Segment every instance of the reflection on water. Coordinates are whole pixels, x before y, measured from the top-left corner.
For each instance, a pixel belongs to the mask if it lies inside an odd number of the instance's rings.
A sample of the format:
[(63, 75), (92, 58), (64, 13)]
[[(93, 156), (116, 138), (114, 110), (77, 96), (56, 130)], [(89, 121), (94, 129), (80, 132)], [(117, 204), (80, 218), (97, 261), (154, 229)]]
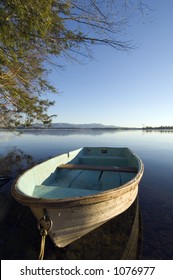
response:
[[(8, 179), (9, 178), (13, 179), (15, 178), (25, 170), (29, 168), (34, 165), (33, 159), (31, 155), (28, 155), (19, 149), (16, 149), (14, 148), (5, 155), (6, 156), (0, 157), (0, 176), (4, 177)], [(2, 181), (2, 186), (1, 186), (2, 187), (7, 188), (4, 185)], [(2, 190), (2, 188), (1, 188), (1, 192)]]
[[(173, 133), (164, 131), (154, 131), (150, 132), (134, 130), (135, 131), (120, 131), (107, 131), (104, 133), (98, 134), (92, 131), (92, 134), (74, 131), (56, 132), (39, 132), (40, 134), (24, 132), (20, 136), (7, 132), (0, 131), (0, 156), (7, 154), (15, 149), (22, 151), (23, 156), (14, 158), (13, 167), (9, 167), (9, 173), (18, 166), (22, 169), (19, 159), (24, 158), (26, 168), (28, 159), (32, 164), (56, 155), (85, 146), (107, 146), (128, 147), (138, 154), (144, 163), (145, 167), (145, 171), (139, 187), (139, 199), (140, 211), (142, 218), (142, 250), (140, 258), (145, 259), (173, 259), (173, 209), (172, 205), (173, 197)], [(124, 246), (125, 235), (120, 238), (125, 232), (126, 218), (121, 218), (123, 222), (119, 222), (117, 227), (118, 220), (114, 223), (114, 219), (97, 230), (70, 245), (65, 249), (56, 249), (48, 237), (46, 244), (46, 259), (63, 259), (118, 258), (134, 258), (126, 255), (125, 248), (130, 248), (126, 252), (134, 251), (133, 246), (137, 248), (136, 242), (126, 242)], [(1, 224), (0, 239), (0, 253), (3, 258), (20, 259), (37, 259), (40, 248), (40, 237), (37, 228), (36, 220), (30, 212), (29, 208), (20, 205), (13, 201), (9, 204), (0, 196), (1, 201), (0, 205), (11, 209), (7, 219)], [(141, 240), (140, 219), (138, 219), (139, 223), (139, 227), (134, 227), (128, 226), (129, 236), (133, 236), (134, 233), (138, 234), (138, 241)], [(118, 236), (117, 230), (121, 225), (121, 235)], [(20, 242), (20, 248), (17, 244), (14, 240)], [(23, 155), (29, 155), (30, 160), (26, 157)], [(135, 237), (128, 240), (137, 240)], [(120, 254), (118, 248), (122, 249)], [(4, 188), (0, 187), (0, 192)], [(136, 258), (140, 257), (137, 253)], [(138, 251), (140, 247), (138, 244)]]
[(149, 133), (157, 133), (155, 132), (164, 133), (173, 133), (173, 129), (143, 129), (144, 132)]
[[(119, 129), (101, 129), (97, 128), (99, 129), (27, 129), (19, 130), (16, 132), (15, 133), (16, 135), (21, 136), (25, 134), (44, 135), (56, 135), (60, 136), (79, 135), (98, 135), (107, 134), (112, 134), (116, 132), (120, 132), (123, 130)], [(4, 130), (0, 130), (0, 132), (2, 132), (5, 134), (6, 131), (8, 135), (9, 133), (9, 132)]]

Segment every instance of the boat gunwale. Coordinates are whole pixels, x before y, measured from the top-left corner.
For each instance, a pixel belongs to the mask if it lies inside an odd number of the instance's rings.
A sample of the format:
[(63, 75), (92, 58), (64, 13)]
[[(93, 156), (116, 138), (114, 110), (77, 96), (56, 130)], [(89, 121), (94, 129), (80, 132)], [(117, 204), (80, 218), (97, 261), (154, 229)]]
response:
[(128, 187), (129, 188), (134, 189), (138, 184), (143, 174), (144, 170), (144, 165), (141, 160), (137, 155), (132, 152), (133, 155), (135, 156), (139, 163), (139, 169), (134, 178), (126, 183), (118, 187), (109, 189), (109, 190), (102, 191), (93, 195), (80, 196), (76, 197), (62, 198), (38, 198), (27, 195), (17, 189), (17, 182), (21, 176), (23, 176), (25, 172), (29, 171), (30, 169), (34, 168), (34, 166), (25, 171), (17, 177), (12, 186), (11, 192), (14, 198), (19, 202), (25, 205), (37, 207), (42, 207), (55, 208), (59, 207), (63, 208), (72, 207), (88, 204), (97, 203), (105, 201), (109, 199), (113, 199), (120, 195), (119, 193), (123, 194), (123, 193), (127, 192)]

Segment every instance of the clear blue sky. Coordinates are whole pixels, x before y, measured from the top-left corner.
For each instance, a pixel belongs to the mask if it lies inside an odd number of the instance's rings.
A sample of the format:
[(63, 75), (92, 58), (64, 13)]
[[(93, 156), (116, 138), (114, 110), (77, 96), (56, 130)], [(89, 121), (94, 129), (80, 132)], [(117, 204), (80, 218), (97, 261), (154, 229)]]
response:
[[(86, 123), (98, 123), (132, 127), (148, 126), (173, 125), (173, 30), (173, 18), (172, 14), (173, 8), (173, 0), (159, 0), (149, 1), (145, 0), (153, 10), (152, 10), (146, 24), (143, 18), (129, 28), (129, 33), (137, 47), (136, 49), (127, 53), (114, 50), (109, 47), (98, 47), (93, 48), (94, 60), (85, 59), (85, 64), (81, 65), (70, 61), (62, 61), (65, 67), (63, 71), (58, 71), (54, 70), (51, 75), (51, 80), (61, 93), (55, 97), (56, 105), (48, 112), (59, 115), (53, 122)], [(127, 34), (127, 40), (129, 39)]]

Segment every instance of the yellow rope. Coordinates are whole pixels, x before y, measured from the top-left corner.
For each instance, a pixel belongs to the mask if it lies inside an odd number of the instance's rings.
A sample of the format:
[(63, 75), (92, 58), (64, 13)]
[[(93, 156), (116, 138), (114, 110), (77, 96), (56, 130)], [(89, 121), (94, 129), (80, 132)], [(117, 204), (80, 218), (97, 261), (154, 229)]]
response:
[(39, 257), (39, 260), (43, 260), (44, 256), (45, 247), (45, 243), (46, 237), (48, 233), (47, 230), (43, 229), (42, 229), (40, 233), (42, 236), (41, 241), (41, 245)]

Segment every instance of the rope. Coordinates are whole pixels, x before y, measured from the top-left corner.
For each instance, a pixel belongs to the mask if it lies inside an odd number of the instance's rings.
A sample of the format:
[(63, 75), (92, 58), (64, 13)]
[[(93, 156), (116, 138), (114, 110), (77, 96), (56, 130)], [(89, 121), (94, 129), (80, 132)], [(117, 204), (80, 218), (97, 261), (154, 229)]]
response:
[[(39, 260), (43, 260), (44, 256), (45, 246), (46, 235), (47, 236), (49, 231), (52, 229), (53, 223), (52, 221), (47, 214), (47, 213), (46, 209), (43, 209), (44, 213), (44, 216), (39, 220), (38, 224), (38, 228), (40, 232), (41, 237), (42, 235), (41, 241), (41, 245), (39, 257)], [(42, 224), (43, 221), (46, 222), (47, 226), (46, 225), (47, 229), (44, 228)]]
[(39, 257), (39, 260), (43, 260), (44, 256), (45, 247), (45, 243), (46, 237), (48, 233), (47, 230), (43, 229), (40, 231), (41, 237), (42, 235), (41, 241), (41, 245)]

